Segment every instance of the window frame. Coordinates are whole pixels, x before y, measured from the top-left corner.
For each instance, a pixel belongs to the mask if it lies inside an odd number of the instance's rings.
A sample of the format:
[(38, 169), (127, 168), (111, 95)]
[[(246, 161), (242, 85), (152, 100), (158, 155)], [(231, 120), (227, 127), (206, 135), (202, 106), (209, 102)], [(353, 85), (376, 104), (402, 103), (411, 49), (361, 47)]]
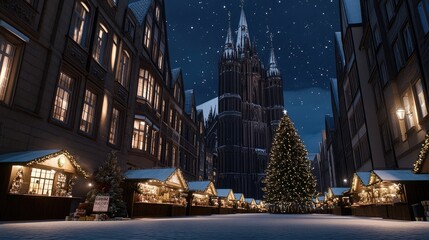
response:
[[(94, 44), (92, 56), (95, 61), (99, 64), (104, 67), (106, 64), (106, 60), (105, 62), (106, 56), (106, 51), (109, 40), (109, 30), (103, 22), (99, 22), (98, 25), (96, 35), (94, 38)], [(103, 31), (104, 33), (103, 37), (104, 38), (100, 39), (100, 32)], [(100, 45), (100, 41), (101, 39), (101, 43)]]
[[(111, 109), (110, 119), (109, 124), (108, 144), (112, 146), (119, 147), (122, 139), (121, 136), (122, 130), (121, 132), (123, 121), (123, 109), (119, 107), (114, 104)], [(115, 140), (117, 141), (112, 142), (112, 130), (113, 124), (114, 118), (113, 120), (114, 114), (114, 110), (118, 111), (118, 115), (115, 130)]]
[[(3, 96), (0, 97), (0, 104), (8, 105), (12, 104), (18, 79), (19, 72), (21, 67), (22, 59), (22, 54), (23, 56), (25, 42), (20, 40), (15, 37), (10, 33), (5, 30), (4, 32), (0, 26), (0, 43), (3, 38), (5, 43), (10, 45), (14, 48), (14, 52), (7, 71), (8, 76), (5, 84)], [(2, 69), (0, 67), (0, 74)]]
[[(98, 111), (100, 104), (100, 95), (94, 88), (88, 87), (84, 89), (84, 92), (83, 97), (80, 114), (78, 131), (82, 134), (92, 137), (96, 135), (98, 124), (97, 125), (98, 117)], [(82, 127), (85, 107), (87, 103), (86, 96), (87, 92), (89, 92), (95, 96), (95, 99), (93, 107), (92, 125), (90, 125), (88, 131), (87, 130), (83, 130)]]
[[(91, 6), (88, 2), (83, 0), (80, 0), (75, 2), (75, 4), (73, 8), (72, 17), (70, 22), (69, 33), (70, 38), (77, 44), (87, 51), (88, 47), (88, 43), (90, 39), (91, 30), (91, 21), (92, 15)], [(77, 35), (76, 36), (77, 22), (77, 16), (78, 18), (82, 17), (82, 12), (80, 12), (78, 17), (77, 14), (76, 9), (79, 4), (80, 4), (83, 11), (87, 10), (86, 11), (86, 15), (83, 17), (85, 17), (83, 21), (84, 23), (82, 27), (81, 25), (82, 31), (81, 36)]]
[[(53, 95), (51, 111), (50, 116), (50, 120), (56, 124), (64, 127), (71, 128), (73, 126), (76, 116), (75, 117), (76, 103), (78, 97), (80, 78), (77, 74), (74, 74), (65, 67), (63, 67), (59, 72), (57, 78), (54, 93)], [(68, 113), (67, 120), (65, 121), (61, 121), (61, 120), (54, 117), (56, 99), (57, 95), (58, 88), (60, 83), (61, 74), (64, 74), (71, 78), (73, 81), (72, 85), (71, 96), (68, 101), (69, 102), (68, 109)]]

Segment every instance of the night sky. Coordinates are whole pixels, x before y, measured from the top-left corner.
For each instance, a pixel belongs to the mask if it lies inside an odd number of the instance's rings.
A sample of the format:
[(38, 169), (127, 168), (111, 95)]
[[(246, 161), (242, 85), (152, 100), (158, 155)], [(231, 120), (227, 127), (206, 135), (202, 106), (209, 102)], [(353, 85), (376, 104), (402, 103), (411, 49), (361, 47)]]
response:
[[(244, 6), (251, 39), (256, 41), (259, 56), (267, 67), (270, 47), (270, 33), (274, 34), (273, 42), (278, 60), (279, 67), (283, 77), (285, 106), (305, 144), (310, 153), (319, 152), (318, 144), (321, 140), (321, 133), (324, 128), (324, 116), (331, 113), (331, 106), (329, 88), (329, 79), (335, 77), (334, 32), (339, 31), (338, 0), (246, 0)], [(228, 25), (228, 11), (231, 11), (231, 26), (234, 33), (238, 27), (240, 12), (240, 0), (166, 0), (170, 60), (172, 68), (181, 67), (184, 73), (185, 89), (195, 89), (197, 105), (217, 97), (218, 81), (218, 62), (225, 42), (225, 38)], [(235, 40), (237, 35), (233, 33)]]

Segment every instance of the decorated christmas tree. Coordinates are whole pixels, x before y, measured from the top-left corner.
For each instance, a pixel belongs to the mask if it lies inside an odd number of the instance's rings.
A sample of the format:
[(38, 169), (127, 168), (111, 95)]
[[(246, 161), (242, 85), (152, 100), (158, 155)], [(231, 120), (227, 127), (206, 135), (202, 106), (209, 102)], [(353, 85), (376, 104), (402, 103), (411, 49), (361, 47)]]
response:
[(315, 195), (315, 180), (314, 176), (311, 172), (311, 167), (307, 151), (298, 134), (289, 116), (286, 113), (282, 118), (276, 133), (270, 155), (270, 160), (265, 172), (266, 174), (264, 192), (264, 200), (271, 205), (269, 211), (272, 213), (304, 213), (309, 211), (312, 204), (312, 200)]
[(108, 156), (107, 160), (95, 173), (93, 180), (93, 187), (91, 191), (87, 195), (87, 202), (89, 202), (92, 209), (96, 196), (100, 195), (103, 196), (110, 196), (109, 205), (107, 214), (111, 217), (119, 216), (126, 217), (126, 205), (123, 199), (123, 190), (121, 187), (122, 176), (120, 168), (117, 163), (116, 153), (112, 151)]

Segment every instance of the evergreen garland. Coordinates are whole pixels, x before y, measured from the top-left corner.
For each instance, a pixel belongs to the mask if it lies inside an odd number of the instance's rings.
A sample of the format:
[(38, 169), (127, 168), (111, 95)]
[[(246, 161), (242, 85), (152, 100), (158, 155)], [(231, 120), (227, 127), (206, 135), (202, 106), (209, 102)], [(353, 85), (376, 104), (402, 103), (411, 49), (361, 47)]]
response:
[(302, 213), (309, 212), (312, 205), (312, 200), (316, 193), (315, 186), (315, 178), (311, 171), (311, 163), (307, 156), (309, 156), (290, 118), (285, 114), (282, 118), (276, 133), (270, 155), (270, 159), (265, 174), (266, 174), (264, 192), (264, 199), (270, 206), (269, 213)]

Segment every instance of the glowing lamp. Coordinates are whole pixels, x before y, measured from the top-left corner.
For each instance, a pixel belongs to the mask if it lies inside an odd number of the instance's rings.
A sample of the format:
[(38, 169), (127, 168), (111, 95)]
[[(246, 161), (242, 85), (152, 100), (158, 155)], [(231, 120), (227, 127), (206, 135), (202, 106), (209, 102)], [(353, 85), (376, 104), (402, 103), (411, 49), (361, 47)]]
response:
[(399, 120), (404, 120), (405, 116), (405, 110), (403, 108), (399, 108), (398, 110), (397, 108), (396, 114)]

